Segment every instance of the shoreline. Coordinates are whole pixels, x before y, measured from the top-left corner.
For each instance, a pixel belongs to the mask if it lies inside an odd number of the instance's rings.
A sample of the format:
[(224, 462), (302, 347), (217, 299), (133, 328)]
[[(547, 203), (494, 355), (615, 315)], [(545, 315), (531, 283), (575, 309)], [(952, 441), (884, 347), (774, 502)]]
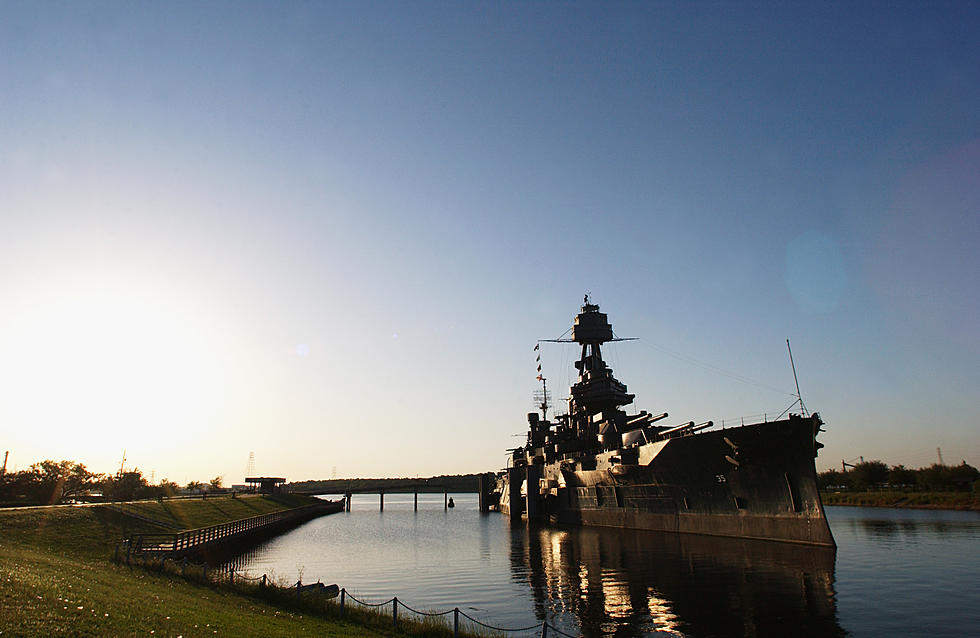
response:
[(0, 604), (1, 632), (21, 636), (77, 635), (86, 636), (147, 634), (198, 636), (218, 634), (278, 636), (315, 635), (325, 638), (352, 638), (356, 636), (452, 636), (452, 630), (404, 617), (395, 629), (390, 616), (350, 610), (345, 618), (338, 617), (333, 601), (319, 601), (317, 596), (299, 596), (290, 579), (273, 573), (261, 586), (246, 579), (224, 580), (220, 569), (198, 571), (179, 561), (151, 559), (146, 567), (113, 562), (113, 550), (125, 536), (172, 532), (172, 525), (196, 529), (309, 504), (313, 497), (283, 495), (278, 497), (220, 498), (171, 502), (135, 502), (88, 507), (22, 508), (0, 511), (0, 578), (4, 583)]
[(969, 492), (827, 492), (820, 492), (822, 504), (828, 506), (872, 507), (887, 508), (961, 511), (980, 512), (980, 494)]

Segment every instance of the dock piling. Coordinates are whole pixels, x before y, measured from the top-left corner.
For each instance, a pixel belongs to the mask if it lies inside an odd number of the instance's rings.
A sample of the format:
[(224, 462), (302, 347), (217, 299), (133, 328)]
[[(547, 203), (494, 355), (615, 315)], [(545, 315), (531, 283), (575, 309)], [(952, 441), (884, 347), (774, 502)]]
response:
[(487, 479), (485, 474), (480, 474), (478, 477), (478, 488), (479, 510), (481, 513), (489, 511), (488, 500), (486, 497), (486, 487)]

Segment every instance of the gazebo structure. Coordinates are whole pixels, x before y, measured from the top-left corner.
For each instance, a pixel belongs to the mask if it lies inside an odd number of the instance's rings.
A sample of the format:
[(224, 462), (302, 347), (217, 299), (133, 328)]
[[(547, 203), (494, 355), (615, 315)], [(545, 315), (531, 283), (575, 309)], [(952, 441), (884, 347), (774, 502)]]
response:
[(269, 494), (281, 492), (281, 487), (287, 480), (281, 477), (246, 477), (245, 481), (250, 487), (252, 491), (256, 491), (263, 494)]

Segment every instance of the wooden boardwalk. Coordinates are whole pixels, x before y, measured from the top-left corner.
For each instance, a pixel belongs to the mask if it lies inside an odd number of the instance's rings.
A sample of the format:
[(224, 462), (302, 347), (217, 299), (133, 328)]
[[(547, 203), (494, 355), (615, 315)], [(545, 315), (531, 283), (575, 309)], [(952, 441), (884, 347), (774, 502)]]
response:
[(146, 556), (177, 557), (198, 553), (222, 544), (273, 531), (277, 527), (283, 527), (305, 521), (319, 516), (344, 511), (344, 501), (329, 501), (237, 520), (209, 527), (172, 533), (134, 535), (122, 542), (127, 556), (134, 554)]

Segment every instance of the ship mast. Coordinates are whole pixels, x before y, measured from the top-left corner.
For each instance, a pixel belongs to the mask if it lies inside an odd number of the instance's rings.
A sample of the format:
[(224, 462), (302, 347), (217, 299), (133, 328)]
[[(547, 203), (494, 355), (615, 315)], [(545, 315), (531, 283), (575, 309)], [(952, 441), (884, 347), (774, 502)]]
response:
[(808, 416), (808, 413), (803, 401), (801, 394), (794, 362), (789, 339), (786, 340), (786, 341), (794, 377), (797, 393), (797, 398), (804, 416)]
[(587, 294), (580, 312), (575, 318), (570, 339), (581, 346), (581, 357), (574, 365), (579, 372), (578, 380), (570, 389), (572, 397), (572, 412), (588, 417), (604, 411), (617, 411), (619, 407), (632, 403), (634, 397), (626, 391), (626, 385), (614, 378), (612, 372), (603, 359), (601, 353), (601, 345), (607, 342), (622, 340), (614, 337), (613, 331), (606, 314), (599, 312), (599, 306), (591, 302)]
[(539, 406), (542, 414), (542, 421), (547, 420), (547, 411), (549, 407), (548, 400), (548, 394), (546, 382), (546, 378), (539, 374), (539, 378), (542, 383), (542, 397), (541, 402)]
[(536, 379), (542, 382), (542, 389), (538, 397), (539, 392), (534, 392), (534, 399), (539, 402), (538, 407), (541, 411), (541, 421), (547, 421), (547, 411), (549, 407), (546, 380), (542, 373), (540, 349), (540, 344), (535, 344), (534, 351), (536, 352), (537, 372), (538, 374)]

